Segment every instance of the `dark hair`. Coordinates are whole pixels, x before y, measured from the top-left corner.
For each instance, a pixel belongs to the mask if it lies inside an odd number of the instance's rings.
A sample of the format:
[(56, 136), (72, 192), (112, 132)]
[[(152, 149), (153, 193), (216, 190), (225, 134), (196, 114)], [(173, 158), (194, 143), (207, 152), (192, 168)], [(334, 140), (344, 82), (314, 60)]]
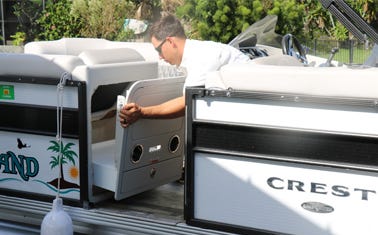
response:
[(183, 27), (181, 23), (178, 18), (171, 14), (162, 17), (151, 26), (150, 31), (150, 37), (154, 37), (158, 40), (163, 40), (168, 37), (173, 37), (186, 38), (185, 32)]

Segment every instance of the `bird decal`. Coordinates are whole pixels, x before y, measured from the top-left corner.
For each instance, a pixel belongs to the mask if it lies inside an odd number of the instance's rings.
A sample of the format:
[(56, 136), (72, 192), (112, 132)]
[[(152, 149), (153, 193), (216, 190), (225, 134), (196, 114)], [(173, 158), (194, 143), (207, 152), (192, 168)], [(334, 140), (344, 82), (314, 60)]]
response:
[(19, 149), (26, 148), (30, 147), (30, 145), (24, 144), (19, 137), (18, 139), (17, 137), (17, 141), (18, 145), (17, 146)]

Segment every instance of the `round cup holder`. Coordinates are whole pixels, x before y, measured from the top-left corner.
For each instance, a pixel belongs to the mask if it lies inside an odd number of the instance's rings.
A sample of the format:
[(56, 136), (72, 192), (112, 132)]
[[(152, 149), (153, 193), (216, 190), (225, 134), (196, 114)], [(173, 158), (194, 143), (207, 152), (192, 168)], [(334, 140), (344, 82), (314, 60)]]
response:
[(143, 153), (143, 146), (141, 145), (137, 145), (133, 148), (131, 158), (132, 163), (138, 163), (140, 160)]
[(179, 148), (180, 144), (180, 139), (178, 135), (174, 135), (176, 136), (171, 137), (169, 141), (169, 150), (171, 153), (175, 153)]

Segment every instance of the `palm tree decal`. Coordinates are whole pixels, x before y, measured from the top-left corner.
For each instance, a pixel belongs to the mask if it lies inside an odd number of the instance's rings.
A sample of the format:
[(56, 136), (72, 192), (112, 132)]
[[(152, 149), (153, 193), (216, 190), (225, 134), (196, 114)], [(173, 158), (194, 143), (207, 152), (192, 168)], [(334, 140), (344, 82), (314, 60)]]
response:
[[(59, 147), (59, 142), (55, 141), (51, 141), (49, 142), (53, 144), (46, 150), (50, 150), (58, 154), (57, 156), (51, 156), (52, 160), (50, 162), (51, 169), (55, 168), (55, 167), (59, 166), (59, 162), (60, 164), (60, 174), (61, 178), (60, 181), (60, 185), (61, 189), (72, 188), (79, 188), (80, 186), (74, 183), (69, 182), (64, 179), (63, 169), (63, 165), (69, 163), (67, 162), (71, 162), (74, 166), (75, 164), (75, 157), (78, 158), (78, 156), (75, 151), (71, 150), (71, 147), (76, 144), (70, 143), (64, 145), (62, 141)], [(49, 183), (57, 188), (58, 186), (58, 182), (59, 178), (57, 178), (47, 183)], [(60, 154), (60, 150), (62, 150), (61, 153), (61, 157), (59, 156)]]

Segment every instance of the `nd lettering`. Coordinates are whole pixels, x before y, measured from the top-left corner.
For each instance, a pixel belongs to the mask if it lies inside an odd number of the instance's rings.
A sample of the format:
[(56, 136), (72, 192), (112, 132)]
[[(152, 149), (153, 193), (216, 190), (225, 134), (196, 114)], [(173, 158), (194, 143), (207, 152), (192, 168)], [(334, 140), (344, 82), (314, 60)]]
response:
[(0, 170), (2, 173), (9, 174), (18, 174), (24, 181), (28, 181), (30, 177), (34, 177), (38, 174), (39, 170), (39, 166), (38, 162), (35, 158), (31, 157), (28, 157), (21, 155), (16, 156), (13, 152), (9, 151), (8, 152), (4, 154), (0, 154)]

